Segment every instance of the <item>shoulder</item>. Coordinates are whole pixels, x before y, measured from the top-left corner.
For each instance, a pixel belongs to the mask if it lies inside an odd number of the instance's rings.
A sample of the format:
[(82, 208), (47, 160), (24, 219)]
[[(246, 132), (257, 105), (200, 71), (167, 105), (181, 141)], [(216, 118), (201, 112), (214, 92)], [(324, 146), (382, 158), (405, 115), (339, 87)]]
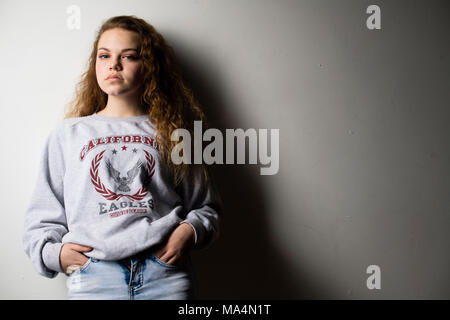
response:
[(80, 117), (66, 118), (58, 121), (56, 125), (53, 130), (56, 133), (61, 133), (61, 134), (67, 131), (67, 130), (71, 130), (74, 127), (83, 123), (87, 121), (89, 121), (90, 116), (82, 116), (84, 117)]
[(66, 137), (70, 136), (70, 133), (73, 129), (75, 127), (87, 121), (88, 121), (89, 117), (84, 116), (86, 117), (80, 117), (66, 118), (58, 121), (50, 131), (49, 135), (49, 139), (58, 141), (63, 144), (66, 139)]
[(84, 122), (88, 121), (90, 118), (90, 116), (82, 116), (84, 117), (79, 117), (67, 118), (60, 121), (59, 125), (61, 128), (62, 129), (69, 129), (72, 127)]

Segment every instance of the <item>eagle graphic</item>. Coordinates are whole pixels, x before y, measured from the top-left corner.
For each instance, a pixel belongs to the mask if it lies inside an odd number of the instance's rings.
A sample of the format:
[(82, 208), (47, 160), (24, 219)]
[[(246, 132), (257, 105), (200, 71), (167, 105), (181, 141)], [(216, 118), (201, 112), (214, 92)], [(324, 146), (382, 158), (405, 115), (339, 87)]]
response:
[(119, 171), (114, 168), (109, 160), (105, 160), (109, 175), (118, 185), (117, 189), (120, 191), (124, 192), (128, 192), (131, 190), (129, 186), (134, 180), (135, 178), (138, 174), (143, 163), (139, 161), (128, 171), (127, 172), (127, 177), (121, 177), (121, 175), (120, 171)]

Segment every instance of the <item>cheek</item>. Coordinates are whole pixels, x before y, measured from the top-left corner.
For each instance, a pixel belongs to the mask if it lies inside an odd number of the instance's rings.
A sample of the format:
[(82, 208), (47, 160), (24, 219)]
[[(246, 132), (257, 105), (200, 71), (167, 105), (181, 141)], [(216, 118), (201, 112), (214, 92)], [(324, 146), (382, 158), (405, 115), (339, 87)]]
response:
[(105, 80), (104, 80), (107, 75), (105, 72), (105, 69), (103, 63), (99, 62), (97, 62), (95, 66), (96, 77), (97, 83), (102, 90), (105, 90)]
[(97, 61), (96, 64), (95, 68), (96, 72), (97, 78), (99, 78), (99, 76), (103, 75), (104, 71), (104, 69), (102, 65), (102, 63)]
[(130, 77), (134, 79), (139, 77), (140, 75), (140, 65), (136, 64), (132, 64), (134, 65), (129, 65), (127, 69), (127, 73)]

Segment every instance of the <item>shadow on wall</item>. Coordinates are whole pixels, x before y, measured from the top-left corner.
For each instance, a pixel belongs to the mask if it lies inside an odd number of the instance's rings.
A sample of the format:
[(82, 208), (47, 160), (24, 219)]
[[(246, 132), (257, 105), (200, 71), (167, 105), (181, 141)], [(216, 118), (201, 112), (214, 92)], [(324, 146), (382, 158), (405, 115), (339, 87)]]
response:
[[(198, 299), (326, 299), (326, 293), (314, 285), (313, 279), (307, 279), (301, 270), (295, 270), (290, 264), (289, 258), (277, 250), (277, 236), (270, 231), (269, 216), (277, 215), (277, 212), (269, 212), (266, 205), (274, 196), (265, 193), (260, 185), (264, 177), (259, 175), (259, 165), (216, 165), (209, 166), (223, 200), (224, 205), (221, 221), (221, 231), (219, 239), (209, 248), (192, 252), (192, 256), (198, 288)], [(222, 89), (223, 82), (218, 71), (213, 76), (207, 70), (214, 70), (214, 63), (197, 58), (195, 53), (189, 52), (191, 45), (186, 45), (181, 48), (175, 49), (177, 60), (181, 67), (184, 77), (203, 107), (211, 127), (220, 129), (225, 135), (225, 128), (240, 128), (240, 122), (228, 111), (233, 109), (227, 101), (227, 93)], [(180, 44), (182, 40), (173, 42)]]

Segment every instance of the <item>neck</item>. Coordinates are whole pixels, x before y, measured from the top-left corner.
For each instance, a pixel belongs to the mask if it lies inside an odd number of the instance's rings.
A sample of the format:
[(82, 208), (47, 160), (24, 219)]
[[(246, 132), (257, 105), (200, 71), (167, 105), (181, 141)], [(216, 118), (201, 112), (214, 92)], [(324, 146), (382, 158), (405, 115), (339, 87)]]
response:
[(96, 114), (104, 115), (112, 117), (133, 117), (142, 115), (146, 114), (143, 109), (138, 100), (138, 97), (134, 96), (130, 97), (124, 96), (115, 96), (109, 95), (108, 97), (107, 106)]

